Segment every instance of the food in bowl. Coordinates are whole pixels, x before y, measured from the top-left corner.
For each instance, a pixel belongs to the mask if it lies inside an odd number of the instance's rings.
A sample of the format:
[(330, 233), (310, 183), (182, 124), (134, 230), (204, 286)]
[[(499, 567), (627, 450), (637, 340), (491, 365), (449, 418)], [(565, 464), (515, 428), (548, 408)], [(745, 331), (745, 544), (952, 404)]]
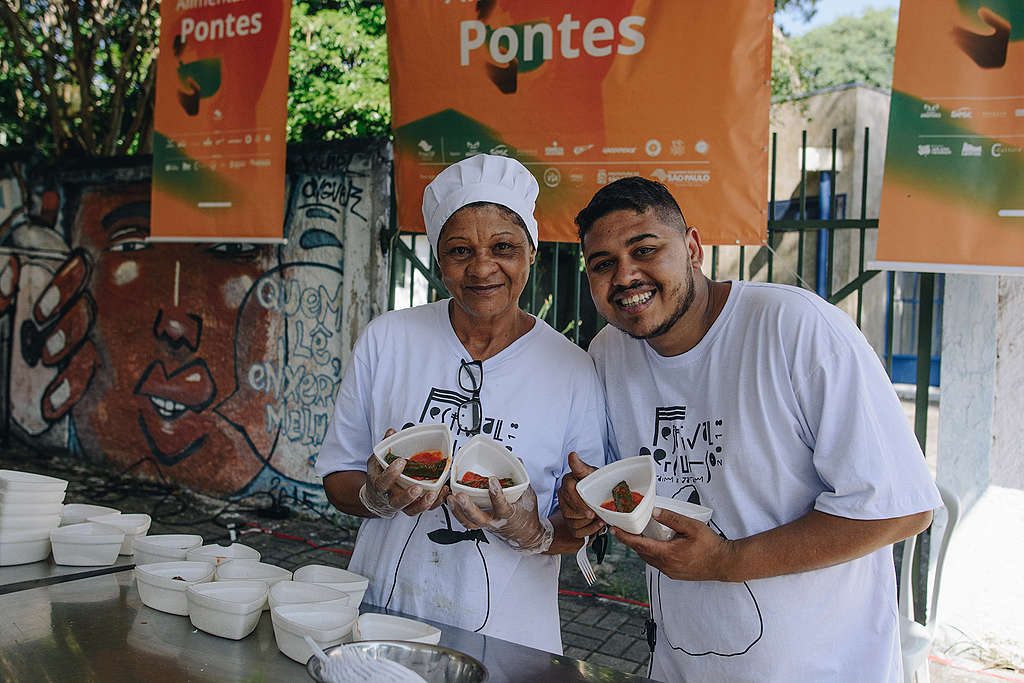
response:
[[(484, 489), (488, 488), (488, 477), (476, 473), (468, 470), (458, 482), (459, 483), (466, 486), (479, 489)], [(498, 477), (501, 488), (508, 488), (514, 486), (515, 482), (511, 476)]]
[(612, 511), (628, 513), (632, 512), (640, 503), (643, 499), (643, 495), (636, 492), (632, 491), (626, 481), (621, 481), (612, 488), (612, 498), (601, 504), (602, 508)]
[[(447, 459), (440, 450), (427, 450), (416, 453), (408, 459), (402, 474), (414, 479), (426, 481), (435, 481), (443, 474), (447, 463)], [(390, 448), (384, 459), (387, 465), (392, 464), (398, 457), (391, 453)]]

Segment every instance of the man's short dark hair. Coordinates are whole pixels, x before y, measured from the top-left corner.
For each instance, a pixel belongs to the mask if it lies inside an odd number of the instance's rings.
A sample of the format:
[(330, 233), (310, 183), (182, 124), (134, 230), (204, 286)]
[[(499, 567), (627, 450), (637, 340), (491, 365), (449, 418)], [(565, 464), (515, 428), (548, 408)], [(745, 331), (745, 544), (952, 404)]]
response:
[(577, 214), (575, 221), (581, 243), (589, 230), (596, 221), (617, 210), (631, 210), (641, 215), (651, 209), (661, 223), (670, 226), (674, 226), (685, 232), (687, 225), (678, 204), (665, 186), (661, 183), (637, 176), (617, 180), (601, 188), (593, 197), (587, 206)]

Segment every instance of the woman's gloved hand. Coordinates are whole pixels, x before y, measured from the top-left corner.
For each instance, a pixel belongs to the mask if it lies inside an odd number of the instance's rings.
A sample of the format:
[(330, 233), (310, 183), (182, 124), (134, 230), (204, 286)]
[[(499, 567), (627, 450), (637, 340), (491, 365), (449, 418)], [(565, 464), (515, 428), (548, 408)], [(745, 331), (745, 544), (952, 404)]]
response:
[(488, 477), (488, 489), (493, 509), (489, 511), (482, 510), (463, 493), (454, 494), (447, 497), (447, 501), (457, 519), (468, 529), (476, 529), (483, 528), (500, 537), (513, 548), (527, 554), (543, 553), (550, 547), (554, 536), (553, 526), (547, 519), (539, 516), (536, 493), (529, 486), (517, 501), (510, 503), (505, 498), (499, 480), (495, 477)]
[[(371, 454), (367, 462), (366, 483), (359, 489), (359, 500), (368, 511), (381, 518), (393, 518), (400, 510), (411, 517), (439, 505), (446, 499), (448, 486), (443, 486), (440, 490), (431, 492), (418, 485), (402, 488), (398, 483), (399, 477), (405, 468), (407, 460), (402, 458), (395, 459), (386, 469), (382, 467), (376, 457)], [(393, 434), (394, 430), (390, 429), (385, 433), (385, 438)]]

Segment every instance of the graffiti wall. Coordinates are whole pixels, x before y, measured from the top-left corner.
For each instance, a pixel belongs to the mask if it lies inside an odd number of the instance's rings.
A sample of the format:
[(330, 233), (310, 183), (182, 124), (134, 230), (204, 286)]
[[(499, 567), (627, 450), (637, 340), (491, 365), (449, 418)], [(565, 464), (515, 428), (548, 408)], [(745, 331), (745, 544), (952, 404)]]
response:
[(238, 496), (267, 491), (321, 507), (325, 501), (311, 464), (326, 432), (343, 369), (360, 329), (387, 306), (387, 275), (379, 237), (388, 226), (390, 151), (384, 141), (376, 141), (290, 152), (283, 245), (148, 242), (150, 214), (149, 162), (33, 173), (14, 161), (0, 166), (0, 364), (4, 436), (43, 448), (66, 448), (76, 457), (107, 462), (119, 471), (175, 482), (212, 494)]

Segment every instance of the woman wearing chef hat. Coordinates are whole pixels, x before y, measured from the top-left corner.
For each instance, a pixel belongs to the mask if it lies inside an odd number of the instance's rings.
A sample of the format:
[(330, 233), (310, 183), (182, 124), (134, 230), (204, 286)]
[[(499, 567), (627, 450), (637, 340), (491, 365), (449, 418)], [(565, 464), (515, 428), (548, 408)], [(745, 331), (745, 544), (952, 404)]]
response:
[[(338, 394), (332, 422), (315, 464), (329, 499), (340, 511), (368, 518), (361, 527), (349, 569), (370, 578), (367, 602), (560, 654), (561, 644), (557, 604), (558, 554), (573, 552), (580, 546), (564, 526), (555, 495), (572, 451), (593, 464), (602, 464), (606, 425), (603, 396), (590, 357), (559, 333), (518, 305), (537, 251), (537, 223), (533, 213), (539, 185), (525, 166), (510, 158), (480, 154), (446, 167), (425, 189), (422, 208), (428, 238), (450, 299), (384, 314), (370, 323), (357, 341)], [(508, 505), (497, 487), (491, 489), (493, 510), (483, 511), (462, 494), (452, 495), (446, 487), (433, 494), (415, 485), (404, 490), (395, 483), (405, 461), (396, 461), (384, 471), (370, 455), (374, 444), (391, 429), (432, 422), (448, 424), (457, 445), (480, 432), (500, 442), (525, 463), (532, 485), (517, 502)]]

